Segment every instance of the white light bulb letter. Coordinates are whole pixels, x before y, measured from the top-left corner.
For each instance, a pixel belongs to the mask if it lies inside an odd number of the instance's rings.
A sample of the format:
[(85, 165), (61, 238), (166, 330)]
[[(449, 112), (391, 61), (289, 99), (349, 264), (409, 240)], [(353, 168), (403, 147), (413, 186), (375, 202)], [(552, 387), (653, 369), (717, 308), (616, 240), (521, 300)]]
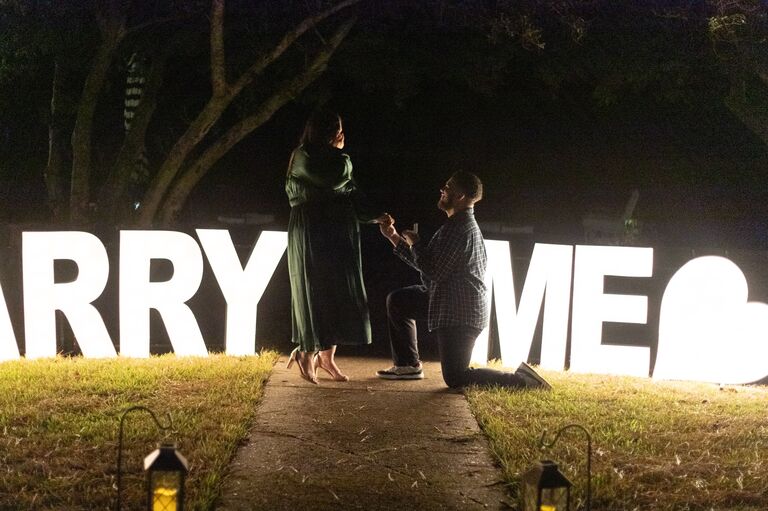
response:
[[(168, 231), (120, 231), (120, 354), (131, 357), (148, 357), (150, 353), (150, 334), (149, 311), (153, 308), (158, 311), (164, 322), (174, 352), (179, 355), (207, 356), (207, 350), (198, 325), (193, 313), (186, 303), (198, 290), (203, 274), (203, 261), (199, 246), (191, 236), (180, 232)], [(150, 278), (150, 267), (152, 259), (163, 259), (172, 262), (174, 273), (168, 281), (152, 282)]]
[[(61, 310), (68, 320), (80, 348), (85, 357), (101, 358), (115, 356), (116, 352), (101, 316), (92, 304), (103, 292), (108, 278), (109, 266), (106, 250), (98, 238), (88, 232), (23, 232), (22, 237), (25, 336), (26, 358), (53, 357), (57, 352), (56, 323), (55, 310)], [(72, 282), (54, 283), (54, 260), (70, 260), (76, 263), (78, 270), (78, 277)]]
[(604, 294), (604, 279), (605, 275), (629, 277), (651, 277), (653, 269), (653, 248), (609, 246), (577, 246), (575, 254), (573, 293), (573, 308), (570, 369), (575, 372), (641, 376), (647, 377), (649, 373), (650, 347), (602, 345), (602, 322), (647, 323), (647, 296)]
[(226, 330), (226, 354), (237, 356), (255, 354), (255, 342), (257, 315), (257, 306), (277, 265), (281, 259), (287, 245), (287, 233), (267, 231), (262, 232), (244, 268), (242, 267), (231, 238), (227, 230), (217, 230), (197, 229), (197, 234), (227, 303)]

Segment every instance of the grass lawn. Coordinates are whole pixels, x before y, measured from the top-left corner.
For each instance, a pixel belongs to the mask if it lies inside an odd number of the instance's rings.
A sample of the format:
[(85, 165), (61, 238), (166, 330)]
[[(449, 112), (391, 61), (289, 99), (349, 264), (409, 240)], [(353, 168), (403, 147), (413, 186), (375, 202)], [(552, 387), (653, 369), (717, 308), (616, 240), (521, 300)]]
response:
[[(180, 358), (170, 355), (145, 359), (90, 360), (81, 358), (60, 358), (48, 360), (23, 360), (0, 363), (0, 510), (22, 509), (91, 510), (114, 509), (118, 429), (120, 414), (131, 405), (144, 405), (155, 411), (162, 423), (166, 421), (165, 412), (170, 413), (174, 427), (172, 438), (191, 464), (186, 486), (188, 509), (209, 509), (218, 492), (223, 471), (239, 442), (243, 439), (277, 355), (267, 351), (259, 357), (238, 358), (215, 355), (205, 358)], [(150, 416), (138, 410), (126, 418), (123, 459), (123, 510), (140, 508), (145, 494), (142, 461), (161, 438)]]
[(552, 392), (514, 392), (496, 389), (469, 389), (467, 394), (471, 408), (490, 440), (492, 448), (502, 465), (506, 479), (516, 495), (520, 477), (537, 459), (554, 459), (574, 484), (575, 496), (581, 509), (585, 493), (586, 437), (579, 430), (568, 430), (554, 447), (543, 452), (538, 447), (543, 429), (549, 429), (548, 441), (560, 427), (572, 423), (581, 424), (591, 431), (593, 440), (592, 477), (592, 510), (768, 510), (768, 387), (719, 387), (715, 385), (675, 382), (655, 382), (648, 379), (586, 375), (541, 371), (555, 387)]

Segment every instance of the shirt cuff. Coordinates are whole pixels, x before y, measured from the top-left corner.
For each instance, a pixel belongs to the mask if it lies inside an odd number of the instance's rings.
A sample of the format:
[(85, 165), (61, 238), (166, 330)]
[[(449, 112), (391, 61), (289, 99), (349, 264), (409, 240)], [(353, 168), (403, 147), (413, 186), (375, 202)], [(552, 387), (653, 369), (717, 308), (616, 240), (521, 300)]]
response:
[(393, 249), (393, 253), (397, 255), (402, 255), (409, 256), (411, 253), (409, 245), (401, 238), (397, 245)]

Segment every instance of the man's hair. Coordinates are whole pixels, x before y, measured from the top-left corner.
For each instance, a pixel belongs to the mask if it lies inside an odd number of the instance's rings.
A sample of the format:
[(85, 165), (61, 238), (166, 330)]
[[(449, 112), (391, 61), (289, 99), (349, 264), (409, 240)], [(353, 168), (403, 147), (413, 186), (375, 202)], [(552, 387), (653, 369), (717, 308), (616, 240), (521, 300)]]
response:
[(476, 202), (482, 199), (483, 193), (483, 185), (480, 179), (475, 174), (464, 171), (457, 171), (450, 177), (457, 186), (472, 202)]

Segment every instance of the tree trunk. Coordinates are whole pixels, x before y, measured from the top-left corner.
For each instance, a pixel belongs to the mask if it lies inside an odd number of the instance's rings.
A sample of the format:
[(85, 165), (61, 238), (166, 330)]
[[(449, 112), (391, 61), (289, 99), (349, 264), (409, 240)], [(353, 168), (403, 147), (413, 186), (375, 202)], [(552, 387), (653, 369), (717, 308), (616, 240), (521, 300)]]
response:
[(95, 112), (98, 100), (105, 81), (115, 51), (124, 33), (124, 27), (116, 24), (109, 24), (108, 31), (103, 34), (103, 40), (96, 54), (90, 71), (86, 79), (80, 101), (72, 137), (72, 168), (70, 198), (70, 220), (74, 223), (81, 223), (88, 220), (90, 196), (90, 180), (92, 157), (92, 131)]
[(49, 206), (54, 222), (59, 223), (64, 220), (66, 209), (66, 202), (63, 169), (67, 159), (67, 134), (61, 111), (63, 73), (60, 64), (55, 63), (50, 107), (48, 159), (44, 173), (44, 178), (46, 186)]
[(125, 195), (129, 178), (132, 171), (141, 157), (145, 147), (146, 134), (156, 106), (158, 93), (162, 85), (166, 62), (172, 52), (172, 45), (166, 45), (165, 50), (153, 57), (141, 98), (130, 127), (126, 134), (115, 163), (99, 195), (99, 211), (106, 221), (119, 222), (124, 219), (122, 214), (128, 206)]

